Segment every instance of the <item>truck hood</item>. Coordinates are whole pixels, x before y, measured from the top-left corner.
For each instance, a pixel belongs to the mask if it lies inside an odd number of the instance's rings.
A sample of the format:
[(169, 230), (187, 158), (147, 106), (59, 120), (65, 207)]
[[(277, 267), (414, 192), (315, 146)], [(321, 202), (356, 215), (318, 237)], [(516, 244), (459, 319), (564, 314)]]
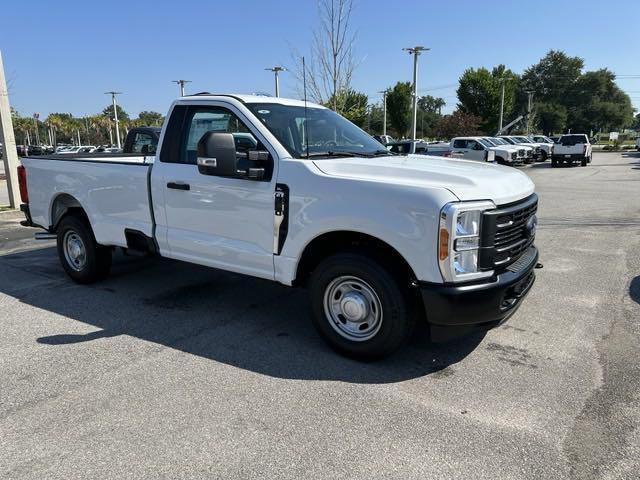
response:
[(443, 188), (448, 190), (461, 200), (491, 200), (498, 205), (513, 202), (529, 196), (534, 190), (534, 184), (527, 175), (520, 171), (510, 167), (474, 161), (422, 155), (410, 155), (406, 156), (390, 156), (370, 158), (346, 158), (317, 160), (313, 162), (318, 169), (326, 175), (371, 181), (429, 188)]

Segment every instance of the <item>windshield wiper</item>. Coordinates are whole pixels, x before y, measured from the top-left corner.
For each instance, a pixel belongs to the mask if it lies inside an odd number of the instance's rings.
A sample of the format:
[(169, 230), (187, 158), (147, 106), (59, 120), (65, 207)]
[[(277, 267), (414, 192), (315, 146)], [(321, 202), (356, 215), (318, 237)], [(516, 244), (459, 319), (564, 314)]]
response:
[(309, 158), (328, 157), (358, 157), (371, 158), (376, 156), (389, 155), (395, 155), (395, 153), (385, 150), (378, 150), (370, 152), (348, 151), (344, 151), (343, 150), (339, 151), (315, 152), (308, 154)]

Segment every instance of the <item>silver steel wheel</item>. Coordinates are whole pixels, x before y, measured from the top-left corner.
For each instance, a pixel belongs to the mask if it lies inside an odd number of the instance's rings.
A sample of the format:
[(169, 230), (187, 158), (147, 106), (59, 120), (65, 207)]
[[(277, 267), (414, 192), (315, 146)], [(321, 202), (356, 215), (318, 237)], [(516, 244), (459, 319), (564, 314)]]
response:
[(361, 342), (373, 338), (381, 328), (383, 317), (382, 306), (379, 298), (373, 288), (364, 281), (356, 277), (350, 276), (341, 276), (336, 278), (327, 286), (324, 296), (324, 310), (326, 318), (336, 332), (348, 340)]
[(65, 232), (63, 240), (63, 248), (65, 259), (70, 267), (76, 271), (79, 271), (83, 270), (87, 262), (87, 254), (85, 245), (82, 239), (75, 231), (70, 230)]

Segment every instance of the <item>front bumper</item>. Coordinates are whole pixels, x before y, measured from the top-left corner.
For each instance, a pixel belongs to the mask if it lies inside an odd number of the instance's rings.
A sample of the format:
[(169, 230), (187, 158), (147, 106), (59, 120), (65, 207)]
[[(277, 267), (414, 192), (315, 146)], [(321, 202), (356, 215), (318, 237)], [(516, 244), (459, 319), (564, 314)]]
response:
[[(517, 310), (535, 282), (535, 268), (538, 262), (539, 254), (535, 246), (531, 246), (529, 251), (522, 254), (527, 257), (527, 263), (511, 270), (508, 269), (485, 281), (461, 285), (421, 283), (419, 287), (425, 309), (427, 321), (430, 327), (433, 341), (446, 341), (456, 337), (477, 331), (484, 331), (499, 325), (505, 321)], [(520, 263), (516, 261), (513, 265)]]

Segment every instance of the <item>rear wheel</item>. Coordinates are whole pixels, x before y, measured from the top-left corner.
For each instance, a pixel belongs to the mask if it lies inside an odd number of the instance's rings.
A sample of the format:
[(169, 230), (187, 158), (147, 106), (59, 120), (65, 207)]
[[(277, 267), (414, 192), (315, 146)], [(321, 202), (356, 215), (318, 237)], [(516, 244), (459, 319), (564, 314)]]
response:
[(396, 278), (386, 269), (370, 258), (355, 254), (338, 254), (324, 260), (313, 272), (311, 280), (311, 296), (314, 326), (333, 349), (347, 356), (362, 360), (371, 360), (383, 357), (398, 349), (413, 331), (414, 319), (409, 313), (407, 292), (402, 289)]
[(110, 271), (112, 256), (109, 248), (97, 244), (92, 231), (87, 221), (79, 216), (67, 216), (61, 220), (57, 230), (57, 248), (60, 261), (66, 273), (75, 281), (82, 284), (92, 283), (106, 277)]
[(540, 156), (541, 154), (540, 160), (541, 162), (545, 162), (547, 159), (548, 155), (546, 151), (544, 150), (542, 150)]
[(554, 158), (552, 158), (551, 165), (554, 168), (558, 166), (558, 160)]

